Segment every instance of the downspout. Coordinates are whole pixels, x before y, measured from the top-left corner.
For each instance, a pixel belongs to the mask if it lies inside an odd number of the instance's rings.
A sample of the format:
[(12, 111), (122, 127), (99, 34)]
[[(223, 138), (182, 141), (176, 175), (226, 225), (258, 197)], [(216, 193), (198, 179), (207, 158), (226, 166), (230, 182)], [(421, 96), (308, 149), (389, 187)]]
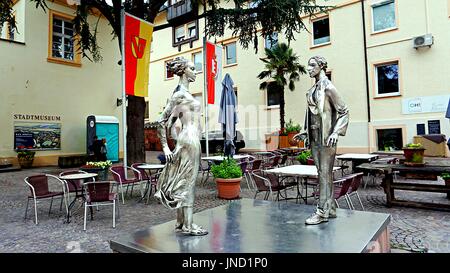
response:
[(362, 26), (363, 34), (364, 56), (365, 72), (366, 88), (367, 109), (368, 129), (368, 145), (369, 153), (371, 148), (370, 134), (371, 112), (370, 104), (369, 83), (369, 79), (367, 49), (366, 29), (365, 14), (365, 8), (364, 1), (366, 0), (361, 0), (361, 4)]

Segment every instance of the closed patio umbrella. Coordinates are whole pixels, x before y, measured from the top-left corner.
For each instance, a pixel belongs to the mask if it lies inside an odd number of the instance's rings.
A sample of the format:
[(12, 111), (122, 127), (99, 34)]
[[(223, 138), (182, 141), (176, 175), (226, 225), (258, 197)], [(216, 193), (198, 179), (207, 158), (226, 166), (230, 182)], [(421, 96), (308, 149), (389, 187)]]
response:
[(222, 124), (222, 128), (224, 135), (224, 146), (225, 150), (224, 152), (225, 156), (233, 156), (235, 153), (235, 146), (233, 142), (234, 138), (236, 134), (236, 124), (238, 121), (236, 110), (236, 98), (233, 87), (234, 83), (229, 74), (227, 73), (224, 78), (222, 82), (222, 92), (221, 96), (220, 105), (219, 117), (218, 122)]

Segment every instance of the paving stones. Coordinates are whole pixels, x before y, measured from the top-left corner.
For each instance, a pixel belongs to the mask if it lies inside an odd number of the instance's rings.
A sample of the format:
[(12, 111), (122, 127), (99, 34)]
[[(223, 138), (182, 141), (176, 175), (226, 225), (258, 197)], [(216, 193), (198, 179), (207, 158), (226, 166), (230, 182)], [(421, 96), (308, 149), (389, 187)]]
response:
[[(135, 189), (133, 198), (126, 197), (125, 204), (120, 203), (120, 217), (116, 223), (116, 229), (112, 228), (112, 207), (101, 207), (99, 211), (94, 211), (94, 220), (87, 219), (87, 231), (83, 231), (83, 212), (82, 208), (73, 216), (69, 224), (65, 223), (64, 210), (59, 212), (59, 200), (55, 200), (51, 215), (48, 214), (49, 201), (43, 201), (38, 204), (38, 211), (39, 225), (34, 225), (34, 219), (33, 207), (30, 203), (27, 220), (24, 220), (26, 201), (29, 190), (23, 181), (24, 177), (38, 173), (58, 174), (62, 170), (55, 167), (47, 167), (0, 174), (0, 225), (2, 229), (2, 238), (0, 242), (0, 252), (111, 252), (108, 241), (122, 235), (175, 219), (176, 212), (166, 209), (154, 198), (150, 198), (148, 206), (144, 202), (138, 203), (139, 190)], [(378, 186), (370, 185), (359, 191), (366, 210), (377, 212), (390, 213), (392, 217), (390, 228), (391, 246), (394, 252), (450, 252), (450, 216), (448, 212), (395, 207), (391, 208), (385, 207), (385, 196), (383, 190)], [(207, 183), (196, 187), (195, 212), (222, 205), (229, 201), (217, 199), (214, 181), (210, 178)], [(422, 200), (432, 198), (445, 202), (445, 194), (438, 195), (418, 192), (408, 192), (408, 198), (414, 198)], [(244, 180), (242, 186), (241, 197), (248, 198), (253, 198), (254, 192), (248, 190)], [(296, 191), (291, 191), (289, 195), (294, 195)], [(314, 204), (311, 198), (308, 204)], [(257, 198), (263, 198), (262, 193)], [(345, 202), (341, 202), (343, 209)]]

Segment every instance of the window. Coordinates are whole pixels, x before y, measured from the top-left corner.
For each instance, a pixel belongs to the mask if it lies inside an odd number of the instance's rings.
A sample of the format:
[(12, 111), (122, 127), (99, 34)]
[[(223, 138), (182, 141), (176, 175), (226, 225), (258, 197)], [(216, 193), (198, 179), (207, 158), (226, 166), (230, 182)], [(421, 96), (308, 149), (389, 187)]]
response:
[(73, 16), (68, 15), (51, 10), (50, 11), (50, 24), (49, 29), (50, 33), (49, 38), (49, 54), (47, 60), (51, 62), (67, 64), (71, 65), (80, 66), (81, 57), (79, 53), (77, 53), (75, 48), (76, 40), (77, 39), (74, 35), (74, 27), (72, 22)]
[(267, 36), (265, 39), (265, 48), (270, 49), (271, 49), (278, 44), (278, 34), (277, 32), (273, 32), (271, 36)]
[(203, 56), (202, 52), (192, 53), (192, 60), (195, 66), (196, 71), (198, 72), (202, 72), (203, 66)]
[(197, 20), (173, 28), (173, 46), (179, 46), (183, 44), (191, 42), (195, 40), (198, 40), (198, 22)]
[(165, 73), (165, 78), (166, 80), (171, 79), (175, 78), (174, 77), (174, 73), (168, 69), (167, 63), (173, 60), (169, 60), (164, 63)]
[(375, 67), (375, 76), (377, 96), (381, 97), (386, 96), (400, 95), (399, 84), (399, 73), (398, 62), (393, 63), (377, 65)]
[[(248, 7), (249, 9), (256, 8), (258, 7), (261, 1), (262, 0), (253, 0), (255, 1), (250, 1)], [(256, 17), (257, 15), (257, 13), (254, 13), (249, 16), (253, 17)]]
[(403, 146), (403, 141), (402, 128), (392, 128), (388, 129), (378, 129), (376, 130), (377, 134), (377, 140), (378, 150), (381, 151), (393, 151), (400, 150)]
[(373, 28), (373, 32), (377, 32), (392, 29), (396, 27), (395, 0), (390, 0), (388, 1), (383, 1), (379, 3), (372, 5), (372, 15), (373, 23), (372, 21)]
[(317, 20), (312, 22), (313, 28), (313, 45), (318, 45), (328, 43), (330, 42), (329, 18), (327, 17), (322, 19)]
[(282, 88), (277, 85), (273, 84), (269, 84), (267, 88), (267, 105), (268, 107), (281, 105), (280, 104), (280, 96), (281, 92), (283, 92)]
[(234, 42), (235, 43), (231, 43), (225, 46), (226, 54), (226, 65), (229, 65), (237, 63), (236, 52), (236, 43)]
[(52, 29), (53, 27), (52, 38), (52, 57), (61, 58), (73, 61), (74, 59), (74, 53), (73, 24), (70, 22), (63, 19), (53, 18), (53, 24)]

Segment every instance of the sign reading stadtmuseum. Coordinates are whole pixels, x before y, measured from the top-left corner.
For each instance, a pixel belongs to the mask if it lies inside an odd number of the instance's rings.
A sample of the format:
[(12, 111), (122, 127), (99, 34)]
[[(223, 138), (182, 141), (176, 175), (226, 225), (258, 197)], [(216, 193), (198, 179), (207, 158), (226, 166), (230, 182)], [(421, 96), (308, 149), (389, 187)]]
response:
[[(61, 149), (61, 123), (50, 121), (59, 121), (62, 119), (58, 116), (40, 115), (30, 115), (14, 114), (14, 149), (46, 150), (50, 150)], [(28, 122), (33, 121), (35, 122)]]
[(418, 97), (403, 99), (402, 112), (404, 114), (413, 114), (426, 113), (441, 112), (445, 112), (447, 108), (447, 104), (450, 98), (450, 95), (446, 95), (442, 96), (434, 96)]
[(27, 114), (13, 114), (14, 120), (35, 121), (61, 121), (61, 117), (59, 116), (45, 115)]

